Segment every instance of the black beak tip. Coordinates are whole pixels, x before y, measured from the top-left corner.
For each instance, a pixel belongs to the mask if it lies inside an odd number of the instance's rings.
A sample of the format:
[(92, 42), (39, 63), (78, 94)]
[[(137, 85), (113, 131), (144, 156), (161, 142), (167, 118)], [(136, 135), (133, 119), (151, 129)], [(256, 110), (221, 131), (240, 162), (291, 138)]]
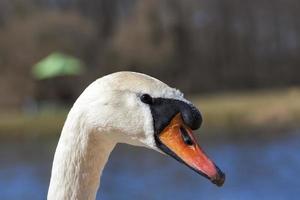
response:
[(217, 176), (211, 179), (212, 183), (218, 186), (219, 187), (223, 186), (223, 185), (225, 181), (225, 177), (226, 177), (224, 173), (218, 168), (217, 169), (217, 174), (218, 172)]

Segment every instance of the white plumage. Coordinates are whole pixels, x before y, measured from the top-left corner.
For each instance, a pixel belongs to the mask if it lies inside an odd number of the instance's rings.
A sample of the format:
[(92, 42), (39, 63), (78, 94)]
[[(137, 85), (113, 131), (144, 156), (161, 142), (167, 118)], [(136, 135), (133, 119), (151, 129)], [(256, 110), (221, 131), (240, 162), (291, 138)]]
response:
[(159, 151), (155, 144), (153, 129), (153, 121), (149, 107), (142, 103), (139, 98), (141, 94), (147, 93), (154, 97), (170, 98), (188, 102), (180, 91), (170, 87), (162, 82), (149, 76), (143, 74), (131, 72), (119, 72), (100, 78), (87, 87), (77, 100), (69, 113), (61, 134), (54, 158), (50, 183), (48, 194), (48, 200), (90, 200), (95, 199), (100, 182), (100, 176), (111, 152), (117, 143), (126, 143), (134, 145), (143, 146)]

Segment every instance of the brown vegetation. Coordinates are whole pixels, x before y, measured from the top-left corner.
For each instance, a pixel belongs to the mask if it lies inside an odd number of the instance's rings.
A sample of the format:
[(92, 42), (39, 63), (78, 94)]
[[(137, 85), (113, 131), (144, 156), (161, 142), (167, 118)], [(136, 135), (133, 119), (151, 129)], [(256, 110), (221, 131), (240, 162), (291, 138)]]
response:
[(60, 1), (40, 0), (2, 0), (0, 4), (0, 108), (20, 108), (27, 97), (33, 96), (40, 84), (33, 80), (30, 71), (32, 65), (53, 51), (60, 51), (78, 57), (83, 60), (88, 68), (87, 73), (82, 76), (77, 93), (89, 82), (105, 74), (121, 70), (130, 70), (143, 72), (154, 76), (186, 92), (200, 92), (207, 91), (275, 87), (279, 87), (300, 84), (299, 63), (300, 41), (298, 36), (300, 32), (299, 15), (298, 9), (300, 4), (298, 0), (275, 0), (271, 3), (266, 1), (244, 1), (228, 0), (224, 1), (210, 0), (190, 0), (186, 1), (174, 0), (155, 0), (151, 1), (143, 0), (121, 0)]

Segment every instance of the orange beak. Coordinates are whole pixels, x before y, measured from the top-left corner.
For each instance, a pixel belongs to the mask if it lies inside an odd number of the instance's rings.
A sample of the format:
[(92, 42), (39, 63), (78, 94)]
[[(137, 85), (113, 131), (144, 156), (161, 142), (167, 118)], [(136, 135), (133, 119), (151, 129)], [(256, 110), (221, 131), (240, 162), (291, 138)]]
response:
[(195, 138), (192, 133), (192, 130), (184, 124), (180, 113), (173, 118), (168, 126), (160, 133), (156, 139), (160, 141), (157, 141), (162, 144), (160, 148), (166, 153), (170, 155), (179, 161), (183, 163), (198, 173), (209, 179), (218, 186), (222, 186), (225, 180), (225, 174), (208, 158), (204, 152), (197, 143)]

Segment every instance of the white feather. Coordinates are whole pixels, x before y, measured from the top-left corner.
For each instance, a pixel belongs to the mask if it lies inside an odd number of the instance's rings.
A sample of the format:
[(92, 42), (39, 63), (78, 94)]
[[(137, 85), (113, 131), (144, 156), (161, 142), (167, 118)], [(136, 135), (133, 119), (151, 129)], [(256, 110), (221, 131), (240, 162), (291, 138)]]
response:
[(172, 98), (188, 102), (179, 90), (172, 88), (160, 81), (144, 74), (132, 72), (119, 72), (102, 77), (95, 81), (87, 87), (74, 104), (67, 118), (61, 134), (54, 158), (50, 183), (48, 194), (48, 200), (94, 200), (100, 183), (100, 176), (111, 152), (117, 143), (126, 143), (134, 145), (143, 146), (159, 151), (155, 145), (154, 138), (153, 123), (150, 110), (148, 106), (141, 102), (139, 98), (141, 94), (147, 93), (154, 97)]

